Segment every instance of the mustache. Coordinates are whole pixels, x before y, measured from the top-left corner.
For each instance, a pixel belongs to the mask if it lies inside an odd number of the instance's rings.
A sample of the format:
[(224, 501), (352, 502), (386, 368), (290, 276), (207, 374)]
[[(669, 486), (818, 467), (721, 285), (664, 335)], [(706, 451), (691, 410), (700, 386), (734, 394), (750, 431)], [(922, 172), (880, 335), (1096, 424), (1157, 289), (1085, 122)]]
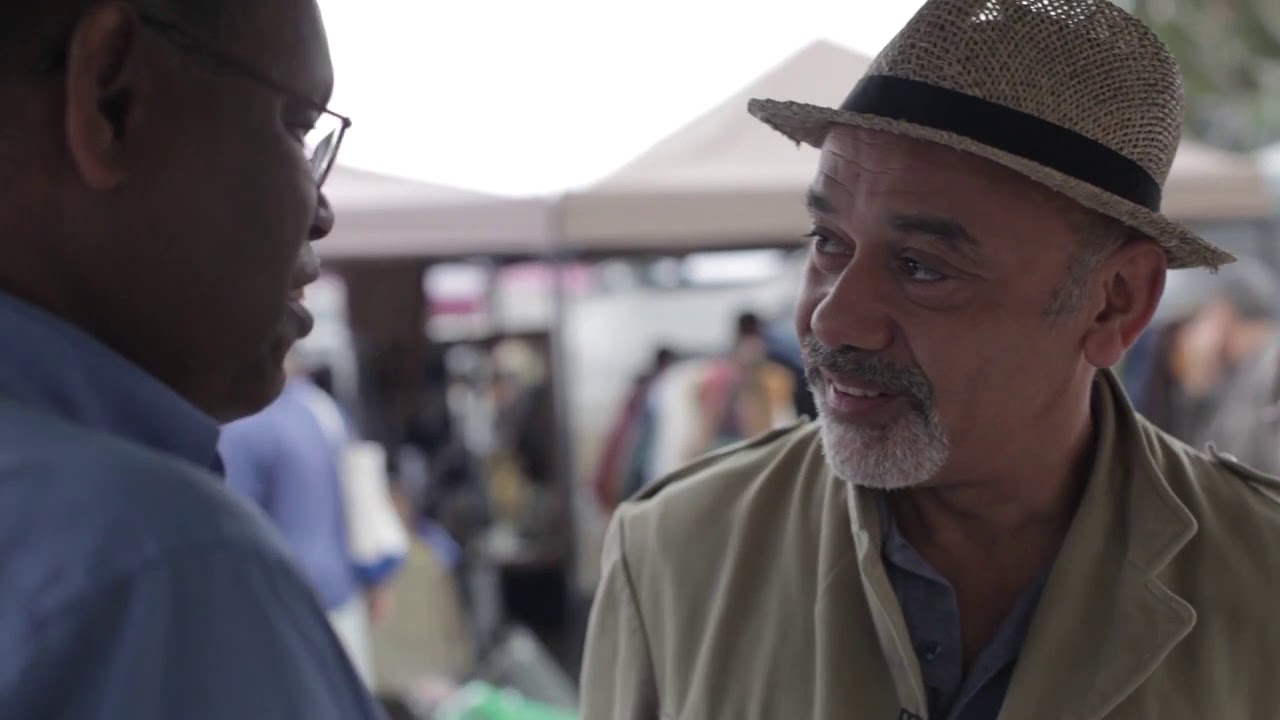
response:
[(862, 382), (883, 392), (907, 397), (915, 408), (926, 413), (933, 407), (933, 387), (927, 376), (919, 367), (897, 363), (871, 352), (850, 348), (828, 348), (810, 335), (803, 339), (806, 378), (810, 387), (820, 387), (823, 381), (822, 371), (837, 377), (856, 378)]

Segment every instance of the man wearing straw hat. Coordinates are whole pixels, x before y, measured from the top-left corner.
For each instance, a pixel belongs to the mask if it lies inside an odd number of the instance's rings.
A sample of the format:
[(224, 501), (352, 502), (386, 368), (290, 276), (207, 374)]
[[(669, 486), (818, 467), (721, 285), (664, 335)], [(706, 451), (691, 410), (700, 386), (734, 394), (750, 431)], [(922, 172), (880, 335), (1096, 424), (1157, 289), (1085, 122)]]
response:
[(823, 150), (808, 202), (813, 224), (811, 254), (796, 316), (820, 419), (730, 448), (664, 480), (618, 510), (609, 530), (584, 667), (584, 716), (596, 718), (1254, 718), (1275, 717), (1280, 697), (1271, 667), (1280, 651), (1280, 623), (1271, 607), (1280, 591), (1280, 484), (1212, 451), (1205, 455), (1164, 435), (1134, 413), (1111, 370), (1153, 315), (1169, 268), (1218, 267), (1233, 258), (1160, 214), (1161, 191), (1181, 135), (1182, 92), (1175, 60), (1143, 24), (1104, 0), (929, 0), (885, 50), (839, 108), (753, 100), (750, 112), (791, 139)]

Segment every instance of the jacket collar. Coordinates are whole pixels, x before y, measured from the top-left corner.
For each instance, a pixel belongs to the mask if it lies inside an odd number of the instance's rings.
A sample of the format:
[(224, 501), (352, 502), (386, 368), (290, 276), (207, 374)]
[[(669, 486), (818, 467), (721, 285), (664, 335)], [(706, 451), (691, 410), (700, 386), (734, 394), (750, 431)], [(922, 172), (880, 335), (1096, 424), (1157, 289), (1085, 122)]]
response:
[(1159, 576), (1199, 529), (1194, 516), (1169, 485), (1165, 474), (1178, 471), (1157, 462), (1139, 420), (1113, 373), (1102, 372), (1095, 391), (1099, 444), (1092, 479), (1057, 562), (1031, 629), (1002, 716), (1023, 717), (1044, 706), (1071, 709), (1063, 717), (1094, 720), (1105, 716), (1133, 692), (1193, 628), (1197, 617), (1192, 606), (1165, 586)]

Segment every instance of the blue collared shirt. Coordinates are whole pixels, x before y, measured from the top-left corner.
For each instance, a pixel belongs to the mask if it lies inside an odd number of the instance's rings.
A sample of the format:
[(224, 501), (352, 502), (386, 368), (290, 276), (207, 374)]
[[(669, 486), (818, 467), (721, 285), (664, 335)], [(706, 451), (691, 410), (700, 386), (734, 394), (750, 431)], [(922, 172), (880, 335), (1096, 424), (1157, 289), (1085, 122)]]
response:
[(381, 718), (379, 711), (351, 667), (311, 590), (293, 569), (277, 536), (262, 516), (229, 493), (214, 473), (218, 428), (213, 421), (162, 384), (85, 333), (40, 310), (0, 292), (0, 588), (0, 719), (42, 718), (156, 720)]

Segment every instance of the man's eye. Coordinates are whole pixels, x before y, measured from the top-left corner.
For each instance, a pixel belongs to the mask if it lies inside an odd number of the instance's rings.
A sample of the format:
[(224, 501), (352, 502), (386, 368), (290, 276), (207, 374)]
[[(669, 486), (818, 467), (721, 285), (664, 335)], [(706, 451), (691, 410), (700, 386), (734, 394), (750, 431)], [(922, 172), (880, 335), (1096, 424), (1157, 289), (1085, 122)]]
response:
[(903, 258), (900, 262), (900, 267), (904, 274), (911, 280), (921, 282), (935, 282), (946, 279), (946, 276), (936, 271), (920, 262), (910, 258)]
[(812, 239), (812, 247), (814, 252), (824, 255), (848, 254), (848, 248), (844, 243), (832, 239), (820, 231), (815, 230), (805, 236)]

